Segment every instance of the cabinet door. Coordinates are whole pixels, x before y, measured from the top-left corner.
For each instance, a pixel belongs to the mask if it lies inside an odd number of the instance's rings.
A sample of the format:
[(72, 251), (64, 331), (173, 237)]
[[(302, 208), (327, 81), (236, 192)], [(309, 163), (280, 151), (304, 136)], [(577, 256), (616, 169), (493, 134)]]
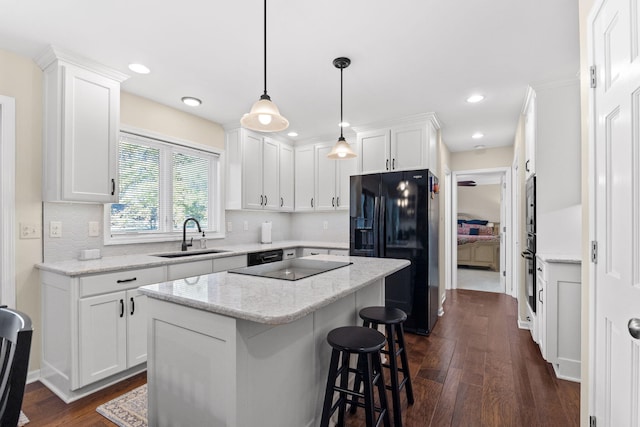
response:
[(62, 162), (61, 171), (63, 177), (62, 190), (62, 199), (69, 201), (118, 202), (117, 169), (117, 152), (119, 121), (120, 88), (118, 83), (110, 79), (75, 66), (64, 65), (63, 104)]
[(279, 204), (280, 210), (287, 211), (293, 211), (294, 207), (294, 153), (293, 148), (285, 144), (280, 144), (280, 164), (279, 179), (280, 197)]
[(127, 368), (127, 344), (126, 291), (79, 299), (79, 363), (80, 387), (84, 386), (124, 370)]
[(525, 114), (525, 152), (526, 156), (525, 163), (525, 175), (527, 178), (531, 176), (535, 173), (535, 156), (536, 134), (536, 97), (535, 93), (531, 93)]
[(314, 211), (314, 146), (306, 146), (295, 149), (295, 211)]
[(544, 267), (543, 263), (537, 261), (536, 290), (537, 294), (537, 306), (536, 310), (538, 325), (538, 342), (542, 355), (545, 360), (548, 360), (549, 356), (547, 349), (547, 335), (546, 331), (547, 323), (547, 294), (546, 290), (547, 286), (547, 282), (544, 278)]
[(140, 293), (137, 289), (126, 291), (127, 327), (127, 367), (129, 368), (147, 361), (147, 325), (146, 316), (147, 296)]
[(263, 144), (262, 137), (245, 130), (243, 141), (243, 208), (252, 209), (262, 209), (264, 201), (263, 188)]
[(349, 204), (350, 184), (350, 176), (357, 174), (357, 158), (336, 160), (337, 171), (336, 178), (336, 209), (341, 210), (349, 210), (350, 206)]
[(280, 193), (279, 188), (279, 143), (268, 138), (264, 138), (263, 147), (263, 188), (264, 202), (263, 207), (266, 209), (275, 210), (279, 210), (280, 201), (279, 198)]
[(390, 132), (388, 128), (383, 130), (364, 132), (358, 134), (357, 140), (360, 152), (361, 170), (362, 173), (384, 172), (389, 171), (391, 167), (390, 150)]
[(424, 125), (417, 125), (419, 126), (393, 128), (391, 132), (391, 170), (405, 170), (418, 169), (428, 166), (423, 163), (428, 149), (426, 138), (426, 130)]
[(331, 150), (332, 146), (315, 146), (316, 168), (316, 176), (315, 180), (316, 184), (316, 210), (335, 210), (336, 204), (336, 160), (328, 159), (327, 155)]

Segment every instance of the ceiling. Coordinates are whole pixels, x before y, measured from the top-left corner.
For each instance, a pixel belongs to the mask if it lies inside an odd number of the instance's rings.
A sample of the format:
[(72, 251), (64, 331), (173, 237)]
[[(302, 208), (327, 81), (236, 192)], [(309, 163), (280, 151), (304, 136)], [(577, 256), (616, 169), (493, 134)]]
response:
[[(353, 62), (344, 72), (344, 119), (356, 126), (433, 111), (442, 123), (442, 138), (451, 151), (466, 151), (478, 144), (492, 147), (512, 145), (527, 85), (575, 76), (579, 68), (577, 0), (492, 1), (462, 0), (323, 0), (268, 0), (268, 92), (300, 140), (320, 137), (332, 140), (339, 136), (340, 72), (331, 64), (334, 58), (347, 55)], [(0, 0), (0, 48), (35, 58), (51, 44), (131, 75), (121, 89), (226, 125), (237, 124), (263, 92), (263, 2), (259, 0), (184, 0), (177, 2), (150, 0), (111, 0), (99, 2), (80, 0)], [(132, 62), (140, 62), (152, 69), (149, 75), (136, 75), (126, 68)], [(194, 109), (179, 102), (186, 95), (201, 98), (204, 104)], [(479, 104), (468, 104), (465, 99), (476, 92), (487, 96)], [(486, 135), (481, 141), (470, 138), (477, 131)]]

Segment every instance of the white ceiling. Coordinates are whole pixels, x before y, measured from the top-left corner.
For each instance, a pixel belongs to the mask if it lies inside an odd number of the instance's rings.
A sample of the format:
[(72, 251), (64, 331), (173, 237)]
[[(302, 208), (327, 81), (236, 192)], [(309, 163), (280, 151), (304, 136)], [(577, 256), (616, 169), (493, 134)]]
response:
[[(334, 58), (347, 55), (353, 62), (344, 72), (344, 118), (354, 126), (434, 111), (442, 123), (443, 140), (452, 151), (470, 150), (478, 143), (491, 147), (511, 145), (527, 85), (576, 75), (579, 67), (578, 34), (578, 2), (574, 0), (391, 0), (268, 0), (268, 93), (299, 135), (298, 140), (320, 137), (336, 140), (339, 133), (339, 71), (331, 64)], [(0, 0), (0, 47), (34, 58), (51, 45), (83, 56), (131, 75), (121, 86), (124, 90), (226, 125), (238, 122), (263, 91), (263, 2), (259, 0), (183, 0), (179, 2), (160, 0), (108, 0), (100, 2), (81, 0)], [(142, 62), (153, 70), (150, 75), (135, 75), (126, 68), (130, 62)], [(196, 109), (182, 105), (180, 98), (187, 95), (201, 98), (204, 104)], [(466, 96), (479, 92), (487, 96), (480, 104), (466, 104)], [(486, 134), (481, 141), (470, 139), (476, 130)]]

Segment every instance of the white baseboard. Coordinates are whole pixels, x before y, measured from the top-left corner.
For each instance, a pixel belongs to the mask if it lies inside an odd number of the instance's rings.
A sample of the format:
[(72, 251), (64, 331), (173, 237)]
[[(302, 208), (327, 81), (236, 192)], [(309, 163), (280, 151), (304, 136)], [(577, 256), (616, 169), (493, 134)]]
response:
[(26, 383), (29, 384), (38, 381), (40, 378), (40, 370), (36, 370), (32, 371), (29, 371), (27, 375)]
[(442, 296), (440, 306), (438, 310), (438, 316), (441, 317), (444, 315), (444, 309), (443, 307), (446, 300), (446, 294), (445, 292)]
[(518, 320), (518, 327), (521, 329), (531, 330), (531, 325), (530, 321)]

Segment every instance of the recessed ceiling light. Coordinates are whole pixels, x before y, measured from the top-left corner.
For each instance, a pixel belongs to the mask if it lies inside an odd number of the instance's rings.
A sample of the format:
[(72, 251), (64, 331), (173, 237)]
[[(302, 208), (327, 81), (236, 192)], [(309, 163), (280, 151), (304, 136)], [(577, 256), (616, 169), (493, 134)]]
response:
[(481, 150), (483, 149), (487, 147), (484, 145), (476, 145), (474, 148), (477, 150)]
[(466, 101), (469, 103), (476, 103), (481, 101), (485, 98), (483, 97), (485, 96), (477, 94), (469, 97), (468, 97)]
[(182, 102), (189, 106), (196, 107), (202, 104), (202, 102), (200, 99), (193, 97), (182, 97)]
[(343, 121), (339, 123), (339, 127), (343, 127), (343, 128), (351, 126), (350, 125), (350, 123), (345, 121)]
[(480, 132), (477, 132), (472, 135), (473, 140), (474, 139), (479, 139), (484, 137), (484, 134)]
[(298, 135), (298, 133), (294, 131), (290, 132), (287, 135), (290, 137), (297, 137)]
[(148, 74), (150, 73), (150, 69), (144, 65), (143, 64), (135, 63), (131, 63), (133, 64), (129, 64), (128, 68), (132, 71), (141, 74)]

